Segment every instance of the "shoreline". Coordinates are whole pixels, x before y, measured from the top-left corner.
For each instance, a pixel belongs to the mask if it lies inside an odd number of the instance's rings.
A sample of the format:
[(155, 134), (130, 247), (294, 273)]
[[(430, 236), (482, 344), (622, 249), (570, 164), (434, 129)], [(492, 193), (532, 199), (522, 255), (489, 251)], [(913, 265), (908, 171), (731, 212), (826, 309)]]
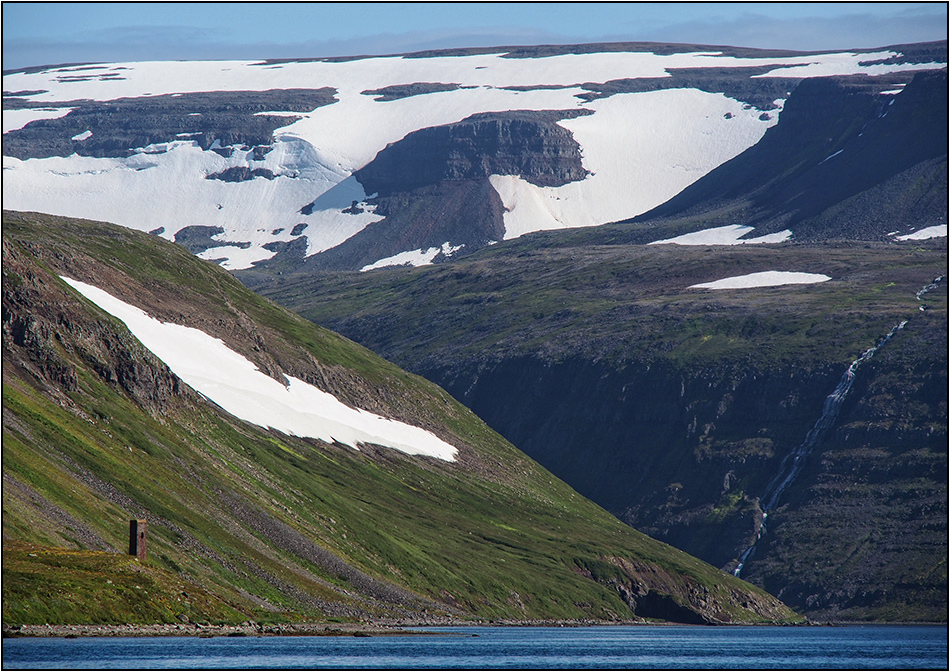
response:
[(307, 636), (350, 636), (354, 637), (440, 635), (449, 637), (453, 634), (424, 630), (430, 627), (585, 627), (611, 625), (665, 625), (643, 621), (604, 621), (582, 620), (573, 621), (547, 620), (534, 621), (434, 619), (420, 620), (384, 620), (373, 623), (328, 623), (324, 622), (261, 624), (253, 622), (234, 624), (171, 623), (165, 624), (90, 624), (56, 625), (46, 624), (2, 625), (2, 638), (38, 637), (43, 638), (114, 637), (157, 637), (178, 636), (207, 638), (218, 637)]
[(358, 637), (433, 634), (408, 630), (398, 626), (373, 625), (360, 623), (294, 623), (272, 624), (245, 623), (236, 625), (196, 624), (153, 624), (135, 625), (131, 624), (71, 625), (39, 625), (3, 626), (2, 638), (35, 637), (67, 638), (90, 637), (167, 637), (171, 636), (208, 638), (217, 637), (305, 636), (351, 636)]
[[(65, 625), (36, 624), (12, 625), (2, 624), (3, 638), (143, 637), (197, 637), (201, 638), (230, 637), (295, 636), (344, 637), (403, 636), (436, 635), (443, 636), (461, 636), (455, 633), (439, 632), (425, 629), (437, 627), (565, 627), (577, 628), (605, 626), (643, 626), (660, 627), (684, 624), (636, 620), (626, 621), (562, 620), (488, 620), (429, 619), (417, 621), (394, 620), (371, 623), (333, 623), (321, 622), (266, 624), (247, 622), (240, 624), (103, 624)], [(732, 624), (747, 627), (835, 627), (858, 626), (945, 626), (945, 623), (805, 622), (794, 624), (767, 623), (751, 624)], [(715, 625), (697, 625), (693, 627), (718, 627)]]

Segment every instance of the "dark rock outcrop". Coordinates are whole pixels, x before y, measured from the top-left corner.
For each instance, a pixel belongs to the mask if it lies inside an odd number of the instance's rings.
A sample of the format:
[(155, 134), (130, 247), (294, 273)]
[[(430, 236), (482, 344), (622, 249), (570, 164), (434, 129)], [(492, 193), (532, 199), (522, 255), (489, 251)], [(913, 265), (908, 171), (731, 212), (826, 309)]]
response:
[(787, 98), (801, 80), (772, 77), (755, 79), (754, 77), (774, 69), (774, 66), (740, 68), (671, 68), (667, 70), (669, 77), (620, 79), (599, 83), (586, 83), (580, 86), (587, 91), (577, 97), (588, 101), (607, 97), (621, 93), (634, 93), (681, 88), (693, 88), (710, 93), (721, 93), (761, 110), (775, 109), (777, 100)]
[(518, 111), (474, 115), (458, 123), (423, 129), (409, 134), (399, 142), (391, 144), (379, 152), (371, 163), (354, 173), (367, 193), (388, 196), (400, 192), (406, 192), (447, 180), (469, 180), (488, 177), (493, 174), (518, 175), (538, 186), (558, 186), (585, 178), (587, 173), (582, 165), (579, 145), (567, 130), (557, 125), (556, 121), (586, 114), (580, 110), (538, 112)]
[(228, 182), (237, 182), (248, 181), (259, 177), (270, 180), (274, 179), (276, 176), (271, 170), (262, 168), (250, 168), (246, 166), (234, 166), (225, 170), (207, 175), (205, 179), (213, 179)]
[(223, 234), (225, 230), (221, 227), (196, 225), (184, 227), (175, 233), (174, 239), (176, 243), (184, 247), (193, 254), (199, 254), (211, 248), (228, 245), (246, 249), (250, 247), (250, 243), (245, 241), (241, 242), (232, 242), (215, 240), (213, 236)]
[[(272, 111), (308, 112), (336, 101), (334, 88), (255, 91), (220, 91), (119, 99), (101, 102), (84, 100), (63, 102), (57, 105), (74, 108), (62, 118), (33, 121), (22, 128), (3, 134), (3, 155), (23, 159), (78, 155), (97, 157), (127, 157), (137, 149), (158, 144), (189, 139), (205, 150), (236, 145), (248, 147), (267, 146), (273, 141), (273, 130), (293, 122), (292, 118), (259, 114)], [(19, 107), (41, 107), (49, 103), (21, 102)], [(83, 140), (73, 140), (87, 131), (92, 133)], [(255, 152), (255, 160), (260, 160), (262, 152)]]
[(22, 262), (20, 250), (4, 239), (3, 252), (4, 285), (2, 306), (3, 366), (26, 372), (40, 384), (71, 392), (81, 389), (76, 367), (69, 359), (76, 356), (108, 385), (121, 390), (153, 415), (160, 415), (172, 401), (187, 393), (179, 378), (126, 331), (117, 329), (111, 321), (90, 319), (86, 306), (63, 286), (48, 276), (36, 273), (31, 262)]
[(881, 95), (890, 81), (892, 91), (898, 80), (860, 77), (804, 79), (787, 100), (777, 125), (769, 129), (758, 144), (709, 173), (665, 203), (631, 221), (659, 226), (675, 220), (688, 220), (694, 229), (729, 224), (756, 226), (755, 236), (792, 228), (796, 240), (839, 238), (879, 240), (894, 232), (903, 233), (931, 225), (946, 224), (948, 120), (947, 71), (918, 72), (899, 94)]
[[(473, 180), (448, 180), (375, 200), (377, 214), (384, 216), (341, 244), (322, 253), (306, 257), (306, 246), (303, 240), (264, 245), (278, 253), (273, 259), (257, 263), (254, 270), (243, 271), (243, 278), (263, 277), (283, 269), (308, 272), (357, 269), (405, 251), (440, 248), (447, 242), (461, 254), (487, 245), (504, 237), (503, 205), (499, 196), (487, 179)], [(434, 261), (443, 261), (441, 251)]]
[(375, 100), (378, 102), (387, 102), (423, 94), (456, 90), (462, 87), (456, 83), (443, 83), (415, 82), (417, 83), (392, 85), (372, 90), (365, 90), (360, 93), (363, 95), (376, 96)]

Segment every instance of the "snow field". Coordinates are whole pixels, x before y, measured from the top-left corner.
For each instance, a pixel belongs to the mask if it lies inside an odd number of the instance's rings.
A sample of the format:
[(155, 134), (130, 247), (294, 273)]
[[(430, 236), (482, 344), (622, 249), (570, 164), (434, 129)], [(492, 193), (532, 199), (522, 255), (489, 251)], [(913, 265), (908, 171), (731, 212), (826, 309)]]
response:
[(570, 130), (582, 149), (584, 167), (591, 174), (582, 181), (558, 187), (538, 187), (516, 176), (493, 175), (490, 179), (505, 207), (505, 239), (511, 239), (533, 231), (596, 225), (637, 216), (664, 202), (714, 168), (758, 142), (769, 127), (777, 123), (779, 110), (772, 111), (768, 120), (759, 119), (760, 111), (719, 94), (711, 94), (692, 89), (672, 89), (646, 93), (619, 94), (584, 105), (595, 114), (562, 121), (558, 124)]
[(102, 309), (123, 321), (135, 337), (187, 384), (200, 394), (238, 418), (261, 427), (268, 427), (289, 435), (342, 443), (358, 450), (361, 443), (386, 446), (411, 455), (430, 456), (453, 462), (458, 450), (426, 430), (347, 406), (331, 395), (295, 378), (287, 377), (285, 385), (260, 372), (253, 363), (229, 348), (221, 341), (197, 329), (155, 320), (138, 308), (122, 301), (94, 286), (64, 277), (64, 281)]
[[(712, 53), (657, 54), (622, 52), (511, 59), (499, 54), (428, 58), (379, 57), (345, 62), (305, 62), (265, 65), (253, 61), (155, 62), (108, 64), (76, 74), (69, 68), (4, 75), (4, 90), (45, 90), (27, 100), (50, 104), (48, 109), (4, 111), (4, 132), (18, 128), (35, 119), (64, 116), (70, 108), (52, 109), (57, 101), (94, 100), (200, 92), (333, 87), (338, 101), (299, 116), (275, 132), (276, 148), (257, 163), (242, 151), (226, 159), (184, 140), (164, 146), (165, 152), (120, 159), (95, 159), (77, 156), (21, 161), (4, 156), (3, 199), (6, 208), (110, 221), (141, 230), (165, 229), (166, 239), (186, 225), (222, 226), (221, 241), (251, 242), (248, 249), (223, 244), (202, 254), (234, 271), (275, 255), (263, 245), (291, 240), (294, 225), (306, 223), (307, 255), (330, 249), (379, 219), (370, 208), (356, 216), (339, 211), (368, 196), (351, 176), (386, 146), (421, 128), (457, 122), (478, 112), (588, 108), (595, 114), (562, 121), (579, 142), (589, 178), (558, 188), (538, 188), (515, 176), (494, 176), (490, 179), (507, 207), (505, 239), (544, 229), (597, 225), (638, 215), (669, 198), (713, 168), (756, 143), (777, 118), (758, 120), (759, 112), (721, 95), (683, 89), (614, 96), (585, 103), (576, 97), (582, 83), (641, 77), (668, 77), (667, 68), (775, 66), (772, 76), (806, 76), (862, 72), (880, 74), (908, 68), (901, 65), (860, 66), (860, 62), (888, 58), (897, 52), (883, 51), (872, 54), (833, 54), (779, 58), (734, 58)], [(383, 102), (361, 91), (417, 82), (457, 83), (463, 88)], [(236, 166), (269, 169), (279, 177), (234, 183), (203, 179), (206, 175)], [(552, 86), (564, 88), (511, 91), (501, 87)], [(299, 214), (302, 206), (317, 201), (310, 216)], [(277, 116), (293, 114), (274, 109)]]
[(692, 285), (688, 288), (723, 289), (736, 289), (818, 283), (831, 280), (830, 276), (822, 274), (780, 271), (766, 271), (725, 278), (711, 282)]
[(879, 74), (909, 69), (941, 68), (946, 64), (913, 65), (901, 64), (862, 66), (862, 62), (886, 59), (899, 54), (893, 51), (858, 54), (848, 52), (775, 58), (740, 58), (723, 56), (716, 52), (696, 52), (665, 55), (641, 52), (570, 54), (538, 58), (506, 58), (501, 54), (425, 58), (379, 57), (342, 62), (298, 62), (264, 65), (259, 61), (163, 61), (103, 64), (101, 69), (84, 70), (81, 77), (62, 76), (67, 67), (29, 73), (17, 72), (4, 76), (4, 90), (45, 90), (28, 100), (39, 102), (86, 99), (104, 101), (119, 98), (207, 91), (212, 81), (214, 90), (227, 91), (332, 86), (341, 90), (350, 81), (350, 89), (371, 90), (394, 84), (437, 81), (488, 87), (576, 84), (637, 77), (668, 77), (667, 68), (734, 67), (754, 67), (774, 65), (777, 70), (760, 76), (798, 77), (856, 73)]

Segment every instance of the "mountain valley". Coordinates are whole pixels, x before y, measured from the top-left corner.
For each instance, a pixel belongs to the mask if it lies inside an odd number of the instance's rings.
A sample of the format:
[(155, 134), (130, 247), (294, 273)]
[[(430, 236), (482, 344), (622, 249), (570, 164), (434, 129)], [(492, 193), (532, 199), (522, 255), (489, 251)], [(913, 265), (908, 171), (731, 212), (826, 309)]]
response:
[[(4, 421), (4, 623), (81, 618), (84, 601), (106, 603), (96, 622), (384, 621), (517, 620), (737, 622), (849, 621), (946, 623), (948, 599), (947, 42), (833, 52), (795, 52), (702, 45), (632, 43), (435, 51), (384, 57), (65, 65), (4, 72)], [(134, 612), (123, 526), (137, 516), (149, 520), (153, 612)], [(57, 614), (27, 596), (71, 583), (83, 597)], [(120, 596), (101, 592), (102, 566), (116, 573)]]

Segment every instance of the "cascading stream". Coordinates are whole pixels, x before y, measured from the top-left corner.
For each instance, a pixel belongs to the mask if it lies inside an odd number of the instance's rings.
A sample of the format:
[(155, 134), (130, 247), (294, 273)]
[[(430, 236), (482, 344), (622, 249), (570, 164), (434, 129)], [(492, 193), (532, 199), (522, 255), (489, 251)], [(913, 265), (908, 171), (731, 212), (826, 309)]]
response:
[[(820, 418), (806, 436), (802, 443), (782, 460), (778, 473), (770, 482), (761, 498), (763, 517), (758, 529), (755, 542), (741, 554), (733, 575), (739, 576), (747, 561), (752, 556), (759, 541), (767, 531), (766, 524), (769, 513), (775, 509), (784, 493), (797, 477), (804, 465), (806, 459), (816, 446), (820, 444), (826, 433), (835, 423), (840, 410), (852, 387), (858, 368), (870, 358), (907, 324), (906, 319), (895, 326), (874, 346), (865, 351), (858, 359), (854, 360), (843, 375), (835, 389), (825, 400)], [(945, 276), (940, 276), (915, 294), (918, 301), (928, 292), (936, 288)]]
[[(925, 294), (937, 288), (939, 284), (944, 278), (946, 276), (939, 276), (933, 280), (933, 282), (920, 289), (916, 294), (917, 301), (920, 301)], [(924, 311), (925, 307), (923, 305), (919, 306), (919, 311)]]

